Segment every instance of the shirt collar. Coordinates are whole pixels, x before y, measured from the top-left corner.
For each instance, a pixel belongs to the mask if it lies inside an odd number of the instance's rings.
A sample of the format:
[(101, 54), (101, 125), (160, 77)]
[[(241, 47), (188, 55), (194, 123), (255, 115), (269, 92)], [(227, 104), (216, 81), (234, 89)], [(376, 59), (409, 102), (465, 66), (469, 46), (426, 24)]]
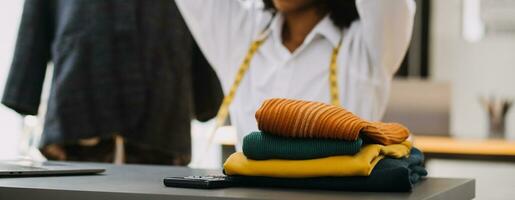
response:
[[(342, 30), (335, 25), (334, 24), (328, 15), (322, 19), (308, 35), (305, 40), (305, 43), (309, 43), (317, 36), (321, 36), (329, 41), (334, 47), (338, 46), (343, 33)], [(282, 41), (281, 35), (284, 22), (284, 18), (282, 14), (277, 13), (271, 22), (269, 30), (272, 37), (278, 41)]]

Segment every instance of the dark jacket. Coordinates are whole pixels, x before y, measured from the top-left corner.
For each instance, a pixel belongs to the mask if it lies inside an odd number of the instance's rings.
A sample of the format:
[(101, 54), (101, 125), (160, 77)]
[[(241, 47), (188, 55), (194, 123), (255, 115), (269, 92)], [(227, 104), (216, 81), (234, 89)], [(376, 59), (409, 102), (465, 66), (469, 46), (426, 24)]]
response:
[(42, 144), (73, 142), (81, 138), (100, 137), (108, 137), (115, 132), (123, 134), (129, 142), (175, 154), (190, 154), (190, 121), (194, 115), (205, 121), (215, 115), (222, 98), (220, 86), (216, 77), (196, 46), (174, 2), (169, 0), (26, 0), (13, 61), (3, 97), (2, 103), (22, 114), (33, 115), (37, 114), (47, 64), (50, 60), (54, 64), (51, 90), (45, 120)]

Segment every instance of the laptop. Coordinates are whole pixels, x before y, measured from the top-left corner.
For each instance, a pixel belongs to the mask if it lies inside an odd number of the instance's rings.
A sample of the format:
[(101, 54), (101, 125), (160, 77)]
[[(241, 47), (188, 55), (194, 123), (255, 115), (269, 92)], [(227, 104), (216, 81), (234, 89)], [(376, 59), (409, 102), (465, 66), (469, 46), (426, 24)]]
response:
[(105, 171), (105, 169), (96, 167), (92, 167), (85, 164), (69, 163), (48, 161), (42, 162), (35, 161), (29, 160), (15, 160), (13, 161), (0, 161), (0, 177), (32, 176), (41, 176), (64, 175), (79, 175), (96, 174), (101, 173)]

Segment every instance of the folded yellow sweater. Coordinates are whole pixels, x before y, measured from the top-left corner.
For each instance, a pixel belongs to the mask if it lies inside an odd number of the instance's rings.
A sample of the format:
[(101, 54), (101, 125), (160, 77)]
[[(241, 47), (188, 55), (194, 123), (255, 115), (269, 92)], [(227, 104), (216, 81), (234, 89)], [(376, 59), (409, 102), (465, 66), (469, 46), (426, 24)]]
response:
[(408, 157), (411, 147), (411, 143), (407, 140), (402, 143), (385, 146), (377, 144), (373, 144), (365, 145), (358, 153), (354, 155), (334, 156), (322, 158), (306, 160), (284, 160), (278, 159), (257, 161), (255, 160), (247, 159), (243, 153), (239, 152), (233, 154), (228, 158), (224, 164), (224, 170), (227, 175), (260, 176), (283, 178), (297, 178), (320, 177), (364, 176), (368, 176), (379, 160), (386, 156), (395, 158)]

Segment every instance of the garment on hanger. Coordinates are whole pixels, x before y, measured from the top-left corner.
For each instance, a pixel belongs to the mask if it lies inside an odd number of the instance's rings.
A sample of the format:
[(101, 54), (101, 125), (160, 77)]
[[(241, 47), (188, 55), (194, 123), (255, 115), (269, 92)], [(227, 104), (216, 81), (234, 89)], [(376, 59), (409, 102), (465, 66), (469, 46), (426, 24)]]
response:
[(79, 139), (96, 137), (109, 138), (114, 133), (119, 133), (129, 142), (171, 154), (190, 155), (190, 121), (194, 115), (206, 120), (215, 115), (221, 101), (222, 95), (216, 76), (197, 48), (174, 2), (166, 0), (147, 1), (143, 0), (26, 0), (22, 17), (14, 58), (6, 85), (2, 103), (24, 115), (34, 115), (38, 113), (41, 93), (48, 62), (53, 64), (53, 75), (42, 139), (42, 145), (74, 142)]

